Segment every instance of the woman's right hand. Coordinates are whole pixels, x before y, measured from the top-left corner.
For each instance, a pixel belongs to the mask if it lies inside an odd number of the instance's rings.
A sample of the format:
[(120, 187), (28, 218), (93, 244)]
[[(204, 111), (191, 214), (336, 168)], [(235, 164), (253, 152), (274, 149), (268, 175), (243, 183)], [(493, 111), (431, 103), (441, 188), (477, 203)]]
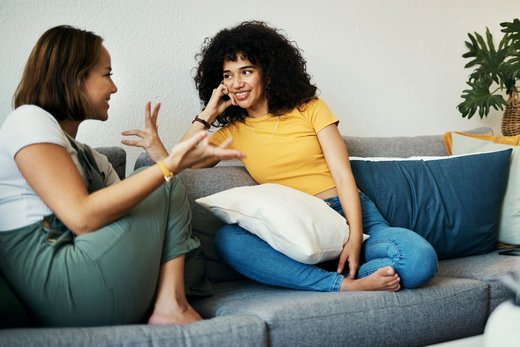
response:
[(168, 153), (163, 144), (158, 134), (157, 120), (161, 104), (157, 102), (152, 113), (151, 106), (151, 102), (147, 101), (145, 108), (145, 126), (143, 130), (138, 129), (126, 130), (120, 133), (125, 136), (137, 136), (139, 140), (133, 140), (123, 139), (121, 142), (127, 146), (142, 147), (148, 154), (153, 161), (156, 162), (161, 159), (166, 157)]
[(234, 99), (234, 95), (230, 94), (228, 89), (223, 82), (213, 90), (211, 97), (208, 103), (204, 109), (199, 116), (204, 119), (210, 124), (214, 121), (216, 117), (224, 112), (229, 106), (236, 105), (236, 100)]
[(199, 131), (192, 136), (183, 140), (173, 147), (169, 155), (164, 161), (165, 163), (172, 172), (176, 174), (183, 170), (201, 162), (237, 159), (241, 160), (246, 156), (238, 150), (226, 149), (232, 142), (231, 136), (218, 146), (210, 145), (208, 139), (208, 133), (205, 131)]

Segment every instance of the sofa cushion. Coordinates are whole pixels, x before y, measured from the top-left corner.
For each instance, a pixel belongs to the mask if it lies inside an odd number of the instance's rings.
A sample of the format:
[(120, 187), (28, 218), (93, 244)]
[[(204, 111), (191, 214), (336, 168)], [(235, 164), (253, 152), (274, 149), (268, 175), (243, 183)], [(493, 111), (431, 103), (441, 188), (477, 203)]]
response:
[(9, 329), (0, 331), (0, 346), (18, 347), (34, 346), (73, 347), (108, 346), (143, 346), (227, 346), (231, 343), (239, 341), (241, 346), (268, 346), (265, 324), (259, 317), (247, 316), (239, 316), (219, 317), (185, 325), (129, 325), (106, 327), (20, 329)]
[[(383, 137), (368, 137), (342, 136), (347, 145), (350, 156), (361, 157), (399, 157), (404, 158), (414, 156), (445, 156), (448, 154), (442, 140), (442, 135), (421, 135), (417, 136), (405, 136)], [(467, 131), (467, 133), (476, 134), (489, 134), (492, 130), (487, 127), (481, 127), (473, 129)]]
[(452, 134), (456, 134), (477, 139), (488, 141), (500, 144), (516, 146), (520, 146), (520, 135), (514, 136), (495, 136), (490, 133), (480, 134), (476, 134), (464, 132), (446, 132), (443, 136), (443, 141), (447, 151), (449, 155), (455, 154), (452, 148)]
[(495, 152), (452, 157), (442, 157), (425, 160), (411, 158), (404, 160), (375, 160), (371, 158), (351, 158), (352, 169), (358, 185), (376, 205), (382, 214), (392, 226), (403, 227), (417, 232), (430, 242), (437, 252), (439, 260), (489, 252), (495, 249), (499, 208), (504, 194), (508, 175), (511, 149)]
[(452, 144), (452, 153), (456, 155), (470, 153), (495, 151), (510, 148), (513, 150), (511, 157), (509, 175), (506, 191), (500, 212), (498, 236), (498, 241), (502, 243), (520, 245), (520, 136), (508, 137), (496, 137), (492, 136), (488, 137), (475, 138), (455, 133), (451, 134)]
[[(272, 346), (284, 346), (289, 344), (296, 346), (422, 346), (463, 337), (481, 334), (487, 317), (486, 303), (488, 291), (487, 286), (478, 280), (435, 278), (423, 288), (396, 292), (357, 292), (331, 293), (296, 291), (257, 284), (247, 281), (219, 283), (215, 285), (215, 296), (194, 303), (194, 307), (205, 316), (252, 315), (259, 317), (265, 321)], [(396, 333), (396, 327), (407, 327), (406, 333)]]
[(333, 259), (338, 257), (349, 236), (349, 230), (345, 218), (333, 210), (321, 199), (292, 188), (277, 184), (268, 183), (252, 186), (237, 187), (197, 199), (196, 202), (207, 209), (228, 224), (237, 224), (261, 238), (278, 251), (297, 261), (308, 264), (314, 264)]
[(505, 276), (513, 272), (520, 272), (520, 257), (501, 255), (498, 250), (491, 253), (483, 255), (465, 257), (440, 261), (438, 269), (438, 276), (457, 278), (473, 279), (485, 282), (489, 285), (489, 290), (488, 313), (492, 312), (500, 303), (509, 300), (514, 300), (516, 295), (501, 279)]

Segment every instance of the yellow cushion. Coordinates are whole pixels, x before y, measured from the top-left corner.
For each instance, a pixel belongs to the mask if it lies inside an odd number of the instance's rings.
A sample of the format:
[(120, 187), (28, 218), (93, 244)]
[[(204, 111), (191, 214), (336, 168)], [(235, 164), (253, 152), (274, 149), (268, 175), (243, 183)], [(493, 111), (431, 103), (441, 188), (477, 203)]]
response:
[(512, 136), (495, 136), (488, 134), (473, 134), (462, 132), (446, 132), (443, 137), (444, 144), (449, 155), (452, 155), (453, 151), (452, 150), (452, 138), (451, 134), (454, 133), (461, 135), (495, 143), (516, 146), (520, 146), (520, 135)]

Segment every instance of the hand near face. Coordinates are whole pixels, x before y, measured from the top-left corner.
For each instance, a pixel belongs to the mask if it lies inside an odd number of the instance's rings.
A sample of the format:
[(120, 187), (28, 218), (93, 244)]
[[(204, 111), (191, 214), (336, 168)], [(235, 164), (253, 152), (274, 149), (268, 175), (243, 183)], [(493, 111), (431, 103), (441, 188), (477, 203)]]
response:
[(168, 153), (163, 144), (158, 134), (157, 120), (161, 104), (157, 103), (154, 107), (153, 112), (151, 110), (151, 102), (147, 102), (145, 108), (145, 126), (143, 130), (135, 129), (123, 131), (121, 134), (125, 136), (136, 136), (140, 138), (139, 140), (129, 140), (123, 139), (121, 142), (126, 145), (137, 147), (142, 147), (147, 152), (151, 159), (155, 162), (168, 156)]
[(237, 104), (233, 94), (230, 94), (227, 86), (222, 83), (212, 91), (212, 95), (206, 107), (203, 112), (208, 114), (208, 122), (210, 123), (214, 121), (217, 116), (221, 114), (230, 106)]

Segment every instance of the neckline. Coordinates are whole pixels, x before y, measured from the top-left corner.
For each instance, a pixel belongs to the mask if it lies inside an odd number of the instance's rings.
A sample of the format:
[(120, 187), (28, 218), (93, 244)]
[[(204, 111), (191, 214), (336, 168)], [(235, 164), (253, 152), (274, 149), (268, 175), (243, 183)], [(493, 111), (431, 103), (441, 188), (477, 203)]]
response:
[(265, 115), (260, 117), (247, 117), (244, 119), (248, 122), (246, 123), (256, 123), (261, 122), (265, 120), (270, 118), (274, 118), (274, 116), (271, 116), (273, 115), (269, 113)]

